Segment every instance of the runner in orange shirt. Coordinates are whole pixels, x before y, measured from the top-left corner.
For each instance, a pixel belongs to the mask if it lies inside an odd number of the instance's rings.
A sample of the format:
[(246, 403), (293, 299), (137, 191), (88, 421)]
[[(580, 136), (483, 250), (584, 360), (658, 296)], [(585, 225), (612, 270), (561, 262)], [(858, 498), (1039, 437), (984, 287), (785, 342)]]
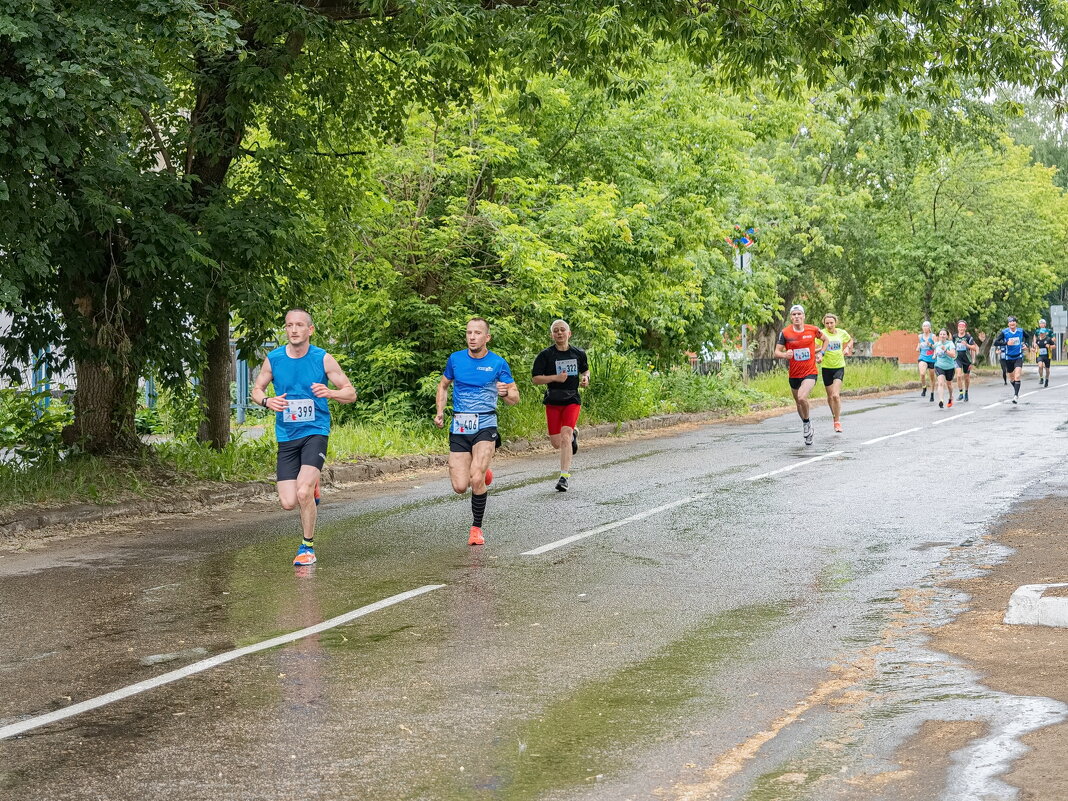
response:
[(788, 359), (789, 363), (789, 382), (798, 413), (802, 421), (803, 437), (806, 445), (811, 445), (813, 441), (812, 427), (810, 421), (810, 407), (809, 396), (816, 383), (818, 371), (817, 366), (822, 357), (822, 350), (817, 349), (816, 342), (821, 338), (821, 331), (818, 327), (805, 324), (805, 312), (803, 306), (796, 304), (790, 310), (791, 325), (783, 329), (778, 338), (774, 354), (776, 358)]

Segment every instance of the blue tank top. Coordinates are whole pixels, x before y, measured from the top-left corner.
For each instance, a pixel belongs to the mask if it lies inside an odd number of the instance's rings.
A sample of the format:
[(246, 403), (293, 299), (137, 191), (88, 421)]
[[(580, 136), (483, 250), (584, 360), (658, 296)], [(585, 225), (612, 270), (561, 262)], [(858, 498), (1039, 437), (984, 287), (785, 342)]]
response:
[(1023, 330), (1018, 327), (1014, 333), (1007, 327), (1001, 331), (1005, 342), (1005, 356), (1009, 359), (1016, 359), (1021, 358), (1024, 345), (1025, 345), (1025, 334)]
[(935, 359), (934, 354), (935, 339), (933, 335), (925, 335), (921, 333), (919, 336), (921, 347), (919, 353), (919, 359), (924, 362), (933, 363)]
[(290, 441), (313, 435), (329, 435), (331, 422), (327, 399), (315, 397), (311, 390), (311, 383), (327, 384), (327, 378), (324, 365), (326, 351), (312, 345), (303, 357), (295, 359), (287, 355), (286, 346), (280, 346), (269, 353), (267, 357), (271, 365), (272, 379), (276, 395), (285, 394), (289, 405), (287, 411), (276, 413), (276, 438), (278, 442)]

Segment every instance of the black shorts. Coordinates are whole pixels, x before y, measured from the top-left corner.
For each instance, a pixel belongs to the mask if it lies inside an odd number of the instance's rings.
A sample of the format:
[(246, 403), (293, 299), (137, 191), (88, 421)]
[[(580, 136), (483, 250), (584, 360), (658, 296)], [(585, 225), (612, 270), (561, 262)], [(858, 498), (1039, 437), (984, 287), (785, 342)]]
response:
[(943, 376), (947, 382), (953, 381), (955, 376), (955, 368), (941, 368), (936, 366), (934, 369), (936, 376)]
[(972, 363), (970, 362), (965, 362), (961, 360), (957, 360), (957, 369), (959, 369), (965, 374), (970, 374)]
[(797, 378), (791, 377), (789, 379), (789, 384), (792, 390), (797, 390), (801, 388), (803, 382), (811, 380), (811, 381), (815, 382), (817, 378), (817, 374), (813, 374)]
[(480, 430), (473, 434), (457, 434), (449, 432), (449, 446), (450, 452), (459, 453), (472, 453), (474, 444), (485, 441), (490, 441), (494, 442), (495, 448), (501, 446), (501, 440), (497, 427), (489, 427)]
[(278, 443), (278, 451), (276, 473), (277, 481), (295, 480), (302, 466), (309, 465), (321, 471), (325, 462), (327, 450), (328, 436), (324, 435), (310, 435), (302, 438)]
[(844, 374), (845, 370), (844, 366), (839, 368), (821, 368), (823, 382), (825, 386), (829, 386), (836, 380), (844, 381)]
[(1023, 366), (1023, 360), (1022, 356), (1017, 358), (1007, 358), (1003, 360), (1003, 363), (1005, 371), (1010, 373)]
[(1044, 357), (1040, 356), (1037, 360), (1038, 364), (1046, 366), (1048, 369), (1051, 365), (1051, 360), (1048, 356)]

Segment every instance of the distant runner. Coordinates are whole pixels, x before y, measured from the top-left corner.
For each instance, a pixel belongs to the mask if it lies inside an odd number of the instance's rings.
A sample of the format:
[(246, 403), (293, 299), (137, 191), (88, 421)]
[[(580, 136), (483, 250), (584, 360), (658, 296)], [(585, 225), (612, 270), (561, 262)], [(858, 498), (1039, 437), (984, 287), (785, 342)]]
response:
[[(956, 346), (949, 336), (947, 329), (943, 328), (939, 332), (939, 338), (934, 348), (935, 356), (934, 368), (937, 384), (938, 404), (939, 408), (952, 407), (953, 403), (953, 383), (955, 375), (956, 361)], [(944, 393), (948, 387), (948, 405), (943, 402)]]
[(1051, 361), (1056, 348), (1056, 342), (1055, 338), (1050, 330), (1040, 328), (1035, 336), (1034, 347), (1037, 353), (1036, 358), (1038, 367), (1040, 387), (1049, 387), (1049, 380)]
[[(325, 462), (331, 423), (328, 400), (346, 404), (356, 400), (356, 391), (334, 357), (309, 342), (315, 329), (311, 314), (301, 309), (292, 309), (285, 316), (286, 344), (271, 351), (264, 360), (251, 394), (252, 401), (276, 413), (275, 428), (278, 449), (276, 474), (278, 495), (283, 509), (291, 510), (299, 506), (303, 538), (293, 563), (297, 567), (315, 564), (314, 537), (321, 471)], [(273, 382), (276, 395), (268, 399), (265, 388)], [(332, 382), (337, 389), (328, 389), (327, 381)]]
[(935, 376), (934, 371), (934, 350), (936, 339), (932, 332), (932, 324), (925, 320), (922, 324), (922, 330), (918, 338), (917, 350), (919, 355), (918, 362), (919, 375), (921, 386), (921, 397), (927, 395), (929, 385), (931, 390), (930, 401), (934, 401)]
[(953, 339), (956, 349), (956, 365), (958, 373), (958, 400), (970, 401), (969, 395), (971, 376), (971, 370), (975, 356), (980, 348), (973, 338), (967, 331), (967, 322), (961, 319), (957, 325), (957, 333)]
[(1027, 346), (1028, 335), (1026, 331), (1018, 327), (1016, 317), (1010, 315), (1007, 319), (1007, 327), (1000, 331), (994, 344), (1003, 346), (1005, 353), (1005, 367), (1014, 391), (1012, 403), (1017, 405), (1021, 382), (1021, 372)]
[(497, 406), (499, 397), (511, 406), (519, 401), (519, 393), (507, 361), (487, 348), (491, 337), (489, 324), (484, 318), (469, 319), (466, 329), (467, 349), (454, 352), (449, 357), (437, 389), (435, 425), (443, 427), (449, 387), (455, 382), (453, 393), (453, 411), (449, 437), (450, 452), (448, 462), (450, 479), (455, 493), (462, 494), (471, 488), (472, 523), (469, 533), (468, 545), (484, 545), (484, 536), (481, 528), (487, 501), (487, 487), (493, 481), (490, 463), (499, 440), (497, 424)]
[(818, 327), (804, 324), (805, 312), (803, 306), (796, 304), (790, 310), (791, 325), (783, 329), (779, 335), (774, 354), (776, 358), (787, 359), (789, 363), (789, 382), (797, 411), (802, 421), (803, 438), (806, 445), (811, 445), (813, 441), (809, 396), (816, 383), (817, 377), (817, 365), (819, 360), (815, 343), (822, 333)]
[(545, 385), (544, 400), (548, 432), (552, 446), (560, 452), (560, 475), (555, 487), (559, 492), (567, 492), (572, 458), (578, 450), (578, 434), (576, 426), (581, 408), (579, 389), (589, 386), (589, 369), (586, 351), (570, 346), (571, 331), (567, 321), (558, 319), (551, 324), (550, 333), (554, 344), (539, 353), (535, 359), (532, 369), (532, 382), (538, 385)]
[(996, 353), (996, 357), (1001, 369), (1004, 385), (1008, 385), (1008, 380), (1007, 363), (1005, 357), (1005, 350), (1004, 346), (995, 346), (991, 349)]
[(844, 381), (845, 367), (845, 358), (853, 353), (853, 338), (846, 330), (836, 328), (838, 319), (834, 313), (828, 313), (823, 318), (824, 328), (820, 335), (824, 345), (824, 353), (821, 365), (821, 373), (827, 396), (827, 402), (832, 414), (834, 432), (842, 433), (840, 418), (841, 410), (841, 390)]

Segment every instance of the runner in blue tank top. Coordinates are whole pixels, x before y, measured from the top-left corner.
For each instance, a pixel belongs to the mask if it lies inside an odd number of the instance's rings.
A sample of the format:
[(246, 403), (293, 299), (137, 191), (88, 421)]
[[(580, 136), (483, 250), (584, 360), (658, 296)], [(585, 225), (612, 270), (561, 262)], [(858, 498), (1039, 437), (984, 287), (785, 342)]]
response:
[(450, 427), (449, 474), (454, 491), (459, 495), (471, 489), (472, 522), (468, 545), (483, 545), (484, 537), (481, 529), (487, 498), (487, 487), (492, 481), (491, 460), (499, 439), (496, 410), (499, 397), (511, 406), (519, 401), (519, 394), (507, 361), (487, 348), (491, 338), (489, 324), (482, 318), (473, 318), (467, 323), (466, 334), (468, 348), (450, 354), (437, 389), (435, 425), (443, 427), (449, 387), (453, 385), (453, 416)]
[(936, 377), (934, 371), (934, 351), (936, 339), (932, 330), (932, 324), (928, 321), (923, 321), (917, 344), (919, 377), (921, 385), (921, 397), (926, 396), (930, 387), (929, 400), (933, 403), (934, 399)]
[[(286, 313), (285, 324), (287, 344), (272, 350), (264, 360), (252, 392), (252, 401), (275, 412), (275, 429), (278, 448), (276, 477), (278, 494), (283, 509), (290, 510), (299, 507), (303, 533), (303, 539), (294, 561), (295, 566), (307, 566), (315, 563), (314, 536), (319, 490), (319, 477), (325, 461), (330, 430), (328, 399), (347, 404), (356, 400), (355, 389), (334, 358), (324, 350), (309, 343), (315, 328), (311, 316), (300, 308)], [(267, 398), (266, 387), (273, 383), (276, 395)], [(328, 388), (327, 381), (332, 382), (337, 389)]]

